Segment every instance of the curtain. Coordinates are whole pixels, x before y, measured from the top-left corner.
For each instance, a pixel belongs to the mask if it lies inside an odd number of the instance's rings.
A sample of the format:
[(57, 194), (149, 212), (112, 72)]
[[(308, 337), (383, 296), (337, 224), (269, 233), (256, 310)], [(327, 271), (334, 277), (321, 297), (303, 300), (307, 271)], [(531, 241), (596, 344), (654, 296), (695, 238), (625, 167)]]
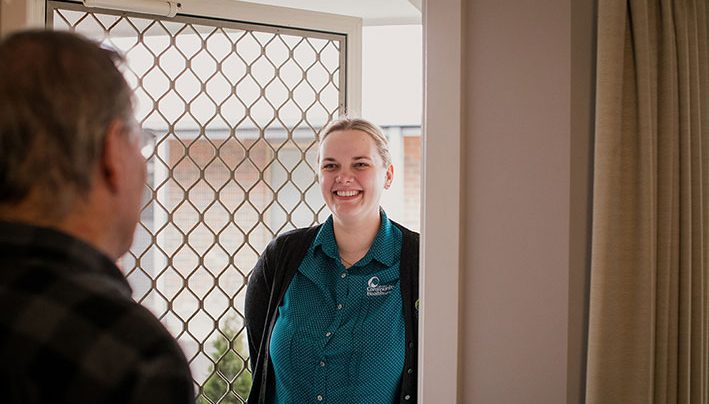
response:
[(586, 399), (587, 404), (709, 403), (709, 0), (598, 0), (597, 74), (591, 274)]

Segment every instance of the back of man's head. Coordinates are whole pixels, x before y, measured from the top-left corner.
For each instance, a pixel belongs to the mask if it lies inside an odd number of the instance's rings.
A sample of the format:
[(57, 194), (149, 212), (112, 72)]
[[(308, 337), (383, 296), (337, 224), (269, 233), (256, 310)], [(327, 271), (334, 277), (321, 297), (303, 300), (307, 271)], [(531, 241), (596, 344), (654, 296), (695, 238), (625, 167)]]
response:
[(132, 92), (116, 65), (123, 60), (116, 52), (101, 48), (98, 44), (72, 33), (52, 31), (26, 31), (8, 37), (0, 42), (0, 160), (0, 212), (28, 202), (48, 218), (61, 219), (79, 199), (85, 198), (92, 184), (92, 178), (100, 161), (107, 130), (114, 121), (133, 122)]

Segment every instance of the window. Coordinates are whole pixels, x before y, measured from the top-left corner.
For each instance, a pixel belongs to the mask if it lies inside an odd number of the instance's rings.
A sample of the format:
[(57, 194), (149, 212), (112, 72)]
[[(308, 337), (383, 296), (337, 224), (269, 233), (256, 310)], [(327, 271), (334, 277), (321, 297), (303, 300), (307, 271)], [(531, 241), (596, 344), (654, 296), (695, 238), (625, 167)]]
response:
[(328, 217), (317, 185), (316, 135), (322, 127), (345, 111), (345, 35), (201, 18), (179, 16), (171, 19), (89, 8), (70, 2), (47, 2), (47, 22), (50, 27), (78, 31), (122, 52), (128, 60), (122, 71), (136, 93), (138, 121), (155, 134), (156, 150), (149, 160), (149, 177), (146, 187), (146, 198), (134, 244), (120, 264), (134, 289), (134, 298), (151, 309), (179, 340), (189, 359), (201, 402), (237, 402), (244, 399), (250, 384), (242, 312), (247, 277), (259, 254), (274, 235), (296, 227), (309, 226)]

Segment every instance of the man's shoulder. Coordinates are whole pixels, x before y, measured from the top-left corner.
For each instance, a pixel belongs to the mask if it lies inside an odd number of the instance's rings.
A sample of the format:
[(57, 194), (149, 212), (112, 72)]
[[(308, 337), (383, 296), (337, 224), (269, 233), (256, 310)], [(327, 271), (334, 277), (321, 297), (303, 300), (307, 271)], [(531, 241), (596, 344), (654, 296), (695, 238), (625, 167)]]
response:
[[(42, 390), (45, 386), (62, 386), (67, 389), (76, 389), (76, 394), (82, 394), (84, 384), (101, 396), (125, 394), (126, 402), (132, 402), (129, 398), (132, 392), (145, 388), (145, 382), (155, 379), (171, 385), (175, 389), (191, 389), (191, 380), (186, 359), (178, 345), (167, 330), (149, 310), (123, 294), (115, 292), (98, 277), (92, 282), (78, 282), (74, 279), (53, 276), (52, 272), (33, 268), (32, 278), (18, 278), (0, 293), (0, 321), (6, 337), (0, 340), (0, 371), (30, 388)], [(40, 368), (53, 377), (46, 379), (35, 371)], [(60, 387), (55, 393), (60, 397), (63, 392)]]
[(4, 325), (30, 335), (35, 334), (40, 337), (37, 341), (49, 346), (63, 344), (74, 347), (78, 359), (81, 351), (90, 351), (95, 344), (103, 344), (124, 352), (135, 351), (130, 357), (135, 358), (156, 353), (156, 343), (172, 339), (169, 333), (151, 311), (131, 298), (114, 289), (109, 281), (95, 275), (90, 279), (64, 278), (54, 276), (53, 272), (32, 267), (32, 273), (28, 273), (25, 278), (17, 276), (13, 283), (5, 284), (0, 293), (0, 301), (7, 302), (0, 309), (0, 317), (5, 318)]

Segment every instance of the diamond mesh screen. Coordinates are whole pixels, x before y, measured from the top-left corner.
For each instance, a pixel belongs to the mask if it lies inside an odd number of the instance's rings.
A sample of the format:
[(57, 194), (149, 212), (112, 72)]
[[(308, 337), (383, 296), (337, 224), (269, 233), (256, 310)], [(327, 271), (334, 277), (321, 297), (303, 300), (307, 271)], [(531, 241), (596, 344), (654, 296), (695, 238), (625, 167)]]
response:
[(327, 216), (316, 180), (316, 134), (324, 125), (344, 111), (345, 36), (339, 35), (181, 16), (172, 19), (85, 8), (75, 3), (47, 2), (47, 24), (54, 29), (78, 31), (122, 52), (128, 60), (122, 71), (137, 95), (137, 119), (154, 134), (156, 147), (148, 161), (149, 169), (145, 202), (133, 247), (120, 262), (134, 290), (134, 297), (152, 310), (179, 340), (191, 364), (201, 403), (234, 403), (244, 401), (251, 382), (243, 318), (243, 302), (247, 277), (262, 249), (276, 233), (319, 222)]

